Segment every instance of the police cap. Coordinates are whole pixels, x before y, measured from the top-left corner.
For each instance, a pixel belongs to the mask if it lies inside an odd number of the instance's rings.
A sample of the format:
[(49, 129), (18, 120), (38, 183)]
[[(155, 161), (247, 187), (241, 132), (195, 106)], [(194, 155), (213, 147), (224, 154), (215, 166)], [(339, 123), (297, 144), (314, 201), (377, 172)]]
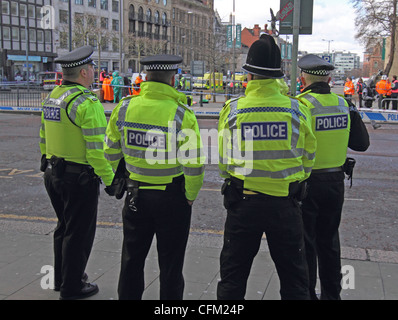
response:
[(298, 66), (301, 70), (302, 72), (318, 76), (325, 76), (329, 75), (331, 71), (335, 69), (333, 65), (320, 57), (316, 55), (312, 54), (308, 54), (300, 59), (298, 62)]
[(156, 55), (143, 58), (140, 62), (144, 66), (146, 71), (176, 71), (178, 68), (178, 64), (182, 62), (183, 61), (182, 57), (175, 55), (161, 54), (163, 55)]
[(78, 48), (54, 60), (57, 63), (61, 64), (62, 69), (63, 68), (72, 68), (80, 66), (86, 64), (91, 64), (95, 65), (94, 61), (90, 58), (93, 53), (93, 48), (90, 46), (84, 46), (79, 48)]
[(282, 78), (284, 74), (283, 73), (281, 67), (281, 55), (279, 47), (277, 46), (273, 37), (267, 34), (262, 34), (260, 39), (254, 42), (249, 49), (246, 62), (242, 68), (246, 71), (252, 74), (255, 74), (271, 78)]

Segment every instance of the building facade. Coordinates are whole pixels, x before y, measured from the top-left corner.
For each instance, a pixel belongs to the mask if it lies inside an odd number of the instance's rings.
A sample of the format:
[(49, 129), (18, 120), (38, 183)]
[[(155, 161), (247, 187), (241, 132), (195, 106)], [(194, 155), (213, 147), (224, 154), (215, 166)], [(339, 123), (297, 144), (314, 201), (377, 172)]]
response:
[(30, 81), (38, 80), (38, 75), (40, 71), (53, 70), (54, 59), (57, 55), (55, 49), (52, 29), (48, 29), (48, 21), (46, 22), (48, 10), (52, 5), (53, 0), (31, 0), (27, 1), (13, 0), (0, 0), (1, 11), (0, 20), (0, 76), (10, 81), (26, 81), (29, 73)]

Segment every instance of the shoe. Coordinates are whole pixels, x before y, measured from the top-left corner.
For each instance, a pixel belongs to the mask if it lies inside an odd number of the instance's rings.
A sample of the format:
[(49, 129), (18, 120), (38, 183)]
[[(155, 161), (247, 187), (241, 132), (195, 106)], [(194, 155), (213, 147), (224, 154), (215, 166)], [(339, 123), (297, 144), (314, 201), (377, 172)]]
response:
[[(85, 282), (87, 282), (88, 278), (88, 277), (87, 273), (84, 272), (82, 277), (82, 281)], [(53, 290), (57, 292), (61, 291), (60, 290), (60, 286), (62, 285), (58, 284), (60, 285), (55, 285)]]
[(59, 300), (72, 300), (83, 299), (94, 295), (99, 292), (99, 290), (98, 285), (97, 285), (93, 283), (85, 283), (82, 289), (76, 294), (70, 295), (66, 295), (66, 296), (61, 293)]
[(381, 126), (381, 125), (376, 123), (376, 124), (373, 125), (373, 128), (376, 129), (380, 128)]

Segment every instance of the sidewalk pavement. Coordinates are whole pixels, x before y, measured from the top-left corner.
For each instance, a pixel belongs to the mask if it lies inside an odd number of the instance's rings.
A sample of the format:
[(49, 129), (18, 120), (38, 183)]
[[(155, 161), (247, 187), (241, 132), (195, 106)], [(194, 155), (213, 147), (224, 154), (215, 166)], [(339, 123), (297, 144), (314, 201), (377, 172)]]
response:
[[(0, 220), (0, 299), (9, 300), (59, 300), (59, 293), (49, 289), (43, 289), (42, 285), (48, 285), (48, 267), (53, 265), (52, 237), (55, 224), (50, 222)], [(343, 300), (398, 300), (398, 253), (377, 250), (342, 247), (343, 280), (343, 289), (341, 296)], [(223, 239), (221, 235), (201, 233), (196, 230), (191, 232), (187, 249), (184, 270), (185, 284), (184, 300), (215, 300), (217, 283), (220, 279), (219, 268), (219, 258)], [(94, 245), (86, 271), (89, 277), (89, 281), (97, 283), (100, 289), (99, 293), (87, 299), (94, 300), (118, 300), (117, 287), (120, 268), (122, 237), (122, 231), (120, 227), (98, 227)], [(246, 297), (247, 300), (279, 300), (279, 280), (269, 253), (265, 238), (263, 239), (260, 250), (255, 259), (249, 278)], [(144, 300), (159, 300), (159, 274), (155, 239), (146, 262)]]

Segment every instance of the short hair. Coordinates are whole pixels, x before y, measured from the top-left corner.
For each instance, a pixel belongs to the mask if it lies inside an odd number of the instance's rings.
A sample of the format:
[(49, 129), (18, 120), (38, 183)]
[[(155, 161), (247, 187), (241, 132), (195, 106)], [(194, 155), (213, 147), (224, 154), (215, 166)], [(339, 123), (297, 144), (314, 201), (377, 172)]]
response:
[(322, 76), (310, 74), (304, 72), (301, 74), (305, 75), (305, 80), (311, 83), (320, 82), (328, 82), (330, 75)]
[(147, 71), (147, 73), (146, 77), (147, 81), (152, 81), (159, 82), (163, 83), (170, 84), (170, 81), (172, 78), (176, 73), (176, 71), (172, 70), (174, 71)]
[(80, 66), (72, 68), (62, 68), (63, 73), (63, 77), (65, 80), (69, 80), (71, 81), (76, 80), (79, 78), (80, 72), (82, 69), (86, 69), (87, 71), (89, 64), (85, 64)]

